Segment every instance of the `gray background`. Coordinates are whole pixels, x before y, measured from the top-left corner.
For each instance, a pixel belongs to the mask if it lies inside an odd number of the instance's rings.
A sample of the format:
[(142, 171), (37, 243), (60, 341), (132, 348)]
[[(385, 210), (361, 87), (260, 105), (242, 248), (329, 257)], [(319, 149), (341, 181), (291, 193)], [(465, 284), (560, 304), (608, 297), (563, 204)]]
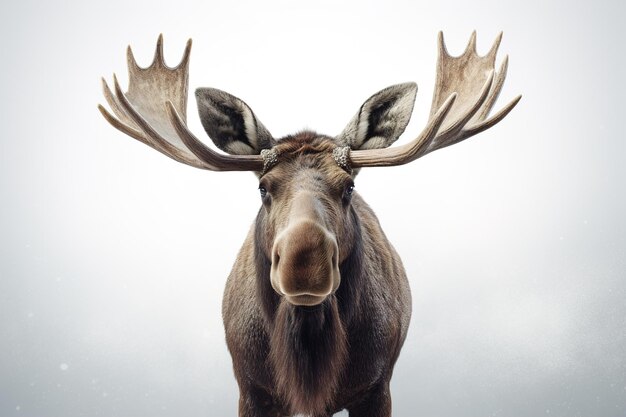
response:
[[(384, 229), (404, 259), (413, 290), (414, 313), (409, 335), (393, 379), (394, 416), (626, 416), (626, 264), (624, 96), (624, 7), (618, 2), (473, 1), (469, 2), (262, 2), (116, 1), (1, 2), (0, 11), (1, 75), (0, 174), (0, 416), (235, 416), (238, 393), (224, 341), (220, 315), (221, 292), (233, 259), (259, 206), (256, 180), (251, 173), (210, 173), (178, 164), (114, 130), (100, 117), (95, 105), (103, 101), (98, 77), (116, 72), (126, 86), (125, 46), (131, 43), (141, 64), (149, 64), (158, 32), (165, 33), (165, 57), (172, 66), (179, 61), (187, 37), (194, 38), (190, 87), (215, 86), (245, 99), (276, 137), (308, 127), (336, 135), (369, 95), (393, 83), (416, 80), (420, 87), (414, 116), (401, 143), (418, 134), (426, 120), (434, 82), (437, 30), (444, 29), (451, 53), (461, 53), (473, 28), (478, 30), (478, 50), (484, 54), (500, 29), (505, 31), (500, 57), (511, 54), (509, 73), (500, 104), (522, 92), (522, 102), (500, 125), (474, 139), (400, 168), (363, 170), (356, 187), (378, 213)], [(192, 101), (189, 112), (191, 129), (204, 138)]]

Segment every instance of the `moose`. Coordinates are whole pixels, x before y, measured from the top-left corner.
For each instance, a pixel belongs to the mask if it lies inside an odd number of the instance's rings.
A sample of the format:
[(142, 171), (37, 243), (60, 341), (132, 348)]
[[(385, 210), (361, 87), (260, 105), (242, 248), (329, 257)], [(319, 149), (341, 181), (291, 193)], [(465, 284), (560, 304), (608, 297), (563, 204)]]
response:
[(187, 44), (181, 63), (172, 69), (163, 60), (163, 41), (160, 35), (153, 61), (147, 69), (138, 66), (128, 46), (127, 61), (129, 76), (128, 92), (124, 93), (115, 76), (113, 92), (103, 78), (103, 92), (113, 114), (100, 105), (101, 114), (118, 130), (179, 162), (210, 171), (252, 171), (258, 177), (261, 206), (227, 279), (222, 309), (226, 340), (240, 392), (239, 417), (274, 417), (300, 414), (322, 417), (347, 409), (351, 417), (382, 417), (391, 415), (390, 379), (406, 336), (411, 316), (411, 296), (403, 263), (383, 232), (375, 214), (355, 190), (354, 181), (360, 168), (405, 165), (435, 150), (458, 143), (499, 123), (515, 106), (522, 96), (518, 96), (488, 119), (503, 85), (507, 68), (507, 57), (495, 72), (495, 60), (502, 33), (485, 56), (477, 55), (475, 31), (464, 53), (456, 58), (448, 54), (440, 31), (436, 80), (429, 120), (417, 138), (401, 146), (390, 147), (404, 131), (412, 113), (417, 90), (416, 83), (404, 83), (385, 88), (367, 99), (342, 132), (335, 137), (304, 131), (276, 140), (243, 100), (215, 88), (197, 88), (196, 99), (202, 125), (221, 153), (205, 145), (186, 126), (186, 112), (191, 39)]

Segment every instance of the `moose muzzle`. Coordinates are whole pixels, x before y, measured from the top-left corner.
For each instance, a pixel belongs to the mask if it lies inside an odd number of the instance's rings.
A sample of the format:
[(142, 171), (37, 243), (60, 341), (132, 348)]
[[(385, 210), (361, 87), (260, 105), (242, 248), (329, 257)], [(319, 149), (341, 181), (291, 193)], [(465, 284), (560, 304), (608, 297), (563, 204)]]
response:
[(272, 286), (277, 293), (285, 297), (288, 302), (295, 305), (310, 306), (316, 305), (321, 303), (339, 287), (340, 277), (338, 258), (339, 253), (336, 237), (326, 229), (320, 221), (320, 214), (316, 209), (318, 203), (313, 196), (307, 193), (302, 193), (296, 197), (293, 203), (290, 215), (290, 220), (286, 228), (279, 233), (275, 239), (272, 251), (272, 263), (270, 275)]

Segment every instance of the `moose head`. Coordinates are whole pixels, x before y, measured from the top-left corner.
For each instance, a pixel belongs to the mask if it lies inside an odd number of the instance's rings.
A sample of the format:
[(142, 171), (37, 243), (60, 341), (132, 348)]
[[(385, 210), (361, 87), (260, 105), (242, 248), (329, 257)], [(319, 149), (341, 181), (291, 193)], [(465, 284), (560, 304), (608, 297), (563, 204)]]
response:
[[(350, 251), (350, 222), (346, 219), (351, 213), (345, 208), (350, 202), (357, 168), (400, 165), (408, 163), (432, 151), (457, 143), (493, 126), (505, 117), (521, 98), (517, 97), (491, 118), (486, 118), (500, 93), (506, 75), (507, 58), (498, 72), (493, 71), (496, 54), (501, 38), (500, 34), (486, 56), (476, 55), (474, 32), (464, 55), (452, 58), (447, 52), (440, 32), (438, 72), (429, 121), (419, 136), (406, 145), (389, 148), (403, 133), (410, 119), (417, 91), (416, 83), (398, 84), (379, 91), (367, 100), (341, 133), (334, 137), (306, 132), (276, 140), (244, 101), (216, 88), (198, 88), (195, 95), (202, 125), (216, 146), (229, 154), (225, 155), (208, 148), (190, 132), (185, 122), (191, 40), (189, 40), (181, 63), (175, 68), (167, 67), (163, 59), (163, 39), (159, 37), (153, 63), (147, 69), (138, 66), (129, 47), (127, 53), (129, 76), (129, 90), (125, 94), (114, 77), (115, 95), (103, 79), (104, 94), (117, 119), (100, 105), (99, 110), (114, 127), (180, 162), (199, 168), (216, 171), (246, 170), (255, 172), (260, 178), (259, 188), (266, 214), (263, 219), (265, 231), (264, 249), (271, 262), (271, 285), (277, 293), (296, 305), (317, 305), (338, 288), (341, 278), (339, 266)], [(318, 154), (312, 161), (297, 156)]]

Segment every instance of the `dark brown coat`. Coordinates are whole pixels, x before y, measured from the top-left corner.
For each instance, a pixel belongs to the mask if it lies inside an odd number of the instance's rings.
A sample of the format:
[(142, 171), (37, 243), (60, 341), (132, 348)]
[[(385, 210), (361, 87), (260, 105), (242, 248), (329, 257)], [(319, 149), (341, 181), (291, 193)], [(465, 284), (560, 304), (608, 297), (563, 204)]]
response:
[[(374, 213), (358, 194), (353, 193), (351, 201), (333, 214), (341, 256), (340, 266), (341, 282), (336, 291), (321, 304), (313, 307), (291, 305), (274, 291), (270, 283), (271, 249), (275, 224), (270, 223), (272, 207), (263, 206), (241, 249), (227, 283), (223, 303), (223, 314), (227, 343), (232, 356), (235, 373), (240, 389), (240, 416), (281, 416), (302, 413), (324, 417), (347, 407), (353, 416), (389, 416), (391, 406), (389, 383), (395, 363), (407, 333), (411, 311), (411, 298), (407, 279), (400, 259), (384, 234)], [(323, 201), (342, 181), (351, 178), (332, 160), (328, 148), (335, 145), (327, 138), (305, 133), (279, 142), (285, 151), (279, 165), (268, 174), (286, 194), (304, 190), (313, 192)], [(289, 206), (289, 195), (279, 201)], [(323, 206), (330, 207), (332, 202), (324, 201)]]

